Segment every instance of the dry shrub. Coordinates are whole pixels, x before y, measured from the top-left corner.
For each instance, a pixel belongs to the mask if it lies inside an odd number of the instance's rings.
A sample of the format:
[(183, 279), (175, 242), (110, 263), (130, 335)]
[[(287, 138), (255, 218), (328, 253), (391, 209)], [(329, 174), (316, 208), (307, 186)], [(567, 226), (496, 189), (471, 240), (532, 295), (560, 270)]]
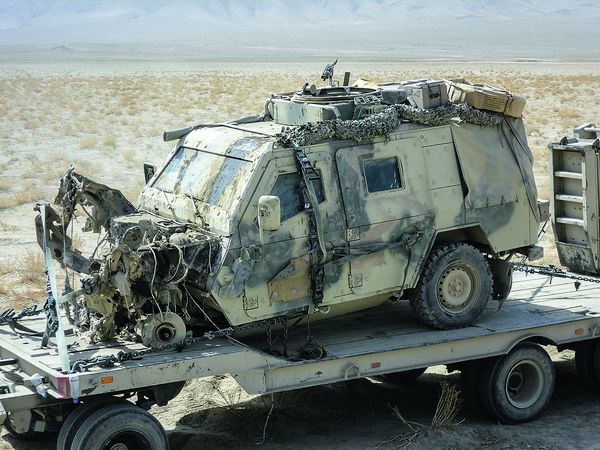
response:
[(0, 231), (9, 232), (19, 231), (19, 227), (7, 223), (2, 221), (0, 221)]
[[(11, 263), (7, 261), (1, 261), (0, 264), (0, 276), (6, 275), (12, 273), (16, 271), (16, 267)], [(2, 283), (0, 283), (0, 284), (4, 284)]]
[(460, 398), (460, 391), (454, 387), (442, 382), (441, 387), (441, 392), (431, 424), (427, 425), (408, 420), (404, 417), (396, 406), (390, 406), (394, 414), (399, 421), (410, 429), (410, 431), (399, 433), (391, 439), (381, 443), (376, 447), (392, 446), (395, 448), (409, 448), (417, 438), (433, 431), (442, 431), (450, 429), (460, 424), (462, 421), (457, 422), (456, 418), (462, 407), (462, 401)]
[(41, 250), (28, 249), (23, 256), (19, 258), (13, 263), (4, 262), (0, 264), (0, 276), (8, 276), (2, 279), (0, 292), (0, 296), (7, 297), (3, 302), (3, 307), (10, 307), (16, 309), (20, 309), (24, 307), (29, 306), (33, 303), (40, 303), (44, 301), (47, 295), (45, 290), (46, 284), (46, 276), (44, 272), (45, 267), (43, 254)]
[(18, 290), (14, 288), (8, 290), (7, 295), (10, 299), (8, 306), (16, 310), (20, 310), (33, 304), (43, 304), (47, 297), (47, 294), (44, 288), (27, 286)]
[(44, 271), (45, 266), (44, 255), (41, 250), (32, 250), (30, 249), (26, 251), (25, 256), (20, 259), (18, 266), (19, 276), (22, 283), (35, 285), (37, 287), (41, 286), (45, 288), (46, 278)]
[(0, 178), (0, 191), (8, 191), (12, 188), (15, 183), (14, 181), (10, 180), (7, 178)]
[(124, 161), (131, 163), (134, 159), (136, 155), (136, 154), (135, 150), (131, 149), (126, 149), (121, 152)]
[(65, 136), (74, 136), (76, 133), (76, 131), (74, 127), (71, 123), (68, 123), (64, 125), (62, 131)]
[(105, 146), (115, 146), (117, 141), (115, 136), (111, 134), (104, 136), (101, 140), (101, 144)]
[(229, 377), (225, 375), (216, 375), (210, 381), (210, 389), (217, 395), (212, 395), (206, 398), (207, 404), (211, 406), (224, 407), (237, 414), (244, 410), (243, 405), (240, 405), (243, 393), (242, 388), (236, 383), (230, 386), (227, 385), (227, 380)]
[[(0, 297), (3, 296), (11, 296), (12, 292), (13, 292), (11, 288), (5, 283), (1, 282), (3, 283), (0, 283)], [(5, 302), (2, 302), (3, 307), (7, 306)], [(10, 307), (14, 307), (13, 305), (9, 304), (8, 306)]]
[(40, 191), (36, 190), (27, 190), (25, 191), (17, 192), (10, 195), (0, 197), (0, 209), (10, 208), (37, 201), (42, 199), (43, 195)]
[(82, 149), (87, 149), (97, 145), (97, 137), (93, 135), (89, 135), (82, 138), (79, 143), (79, 148)]
[(160, 129), (153, 127), (155, 128), (151, 128), (146, 131), (145, 134), (146, 137), (150, 137), (158, 139), (162, 137), (162, 132)]

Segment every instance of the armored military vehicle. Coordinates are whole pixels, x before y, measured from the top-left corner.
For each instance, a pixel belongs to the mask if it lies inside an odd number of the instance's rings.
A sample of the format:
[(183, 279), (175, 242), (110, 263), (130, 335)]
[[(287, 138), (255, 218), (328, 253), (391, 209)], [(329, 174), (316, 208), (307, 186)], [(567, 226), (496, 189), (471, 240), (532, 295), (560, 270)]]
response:
[[(511, 287), (511, 268), (505, 260), (515, 253), (533, 259), (540, 256), (537, 228), (547, 217), (537, 198), (530, 154), (520, 113), (514, 107), (519, 98), (503, 91), (484, 91), (492, 101), (473, 108), (468, 99), (451, 97), (465, 83), (422, 80), (377, 84), (360, 80), (350, 86), (348, 73), (341, 84), (333, 82), (333, 67), (322, 77), (330, 82), (325, 87), (307, 84), (297, 91), (272, 95), (259, 115), (217, 124), (203, 124), (165, 133), (164, 139), (178, 141), (161, 168), (146, 167), (147, 183), (135, 208), (120, 192), (70, 171), (63, 176), (57, 200), (59, 212), (47, 205), (36, 220), (40, 244), (45, 236), (56, 260), (82, 274), (82, 287), (69, 296), (81, 296), (95, 318), (98, 337), (103, 340), (123, 330), (139, 334), (147, 345), (156, 346), (183, 340), (188, 330), (204, 326), (228, 327), (240, 332), (262, 325), (286, 327), (307, 319), (314, 320), (377, 306), (388, 301), (409, 301), (421, 321), (440, 329), (463, 327), (477, 320), (490, 299), (505, 300)], [(78, 206), (87, 211), (87, 230), (104, 234), (100, 248), (89, 258), (72, 248), (66, 232)]]

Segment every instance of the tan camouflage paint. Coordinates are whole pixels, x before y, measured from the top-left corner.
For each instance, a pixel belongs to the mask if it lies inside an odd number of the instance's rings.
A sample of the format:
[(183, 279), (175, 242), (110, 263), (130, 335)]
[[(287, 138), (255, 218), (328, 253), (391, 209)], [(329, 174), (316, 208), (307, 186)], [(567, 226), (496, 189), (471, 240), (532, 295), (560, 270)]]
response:
[[(506, 160), (508, 154), (500, 154), (495, 165), (489, 166), (489, 160), (469, 161), (468, 193), (476, 192), (478, 184), (507, 183), (504, 196), (477, 203), (464, 193), (465, 174), (461, 172), (460, 152), (453, 138), (452, 126), (428, 127), (404, 123), (392, 135), (362, 145), (349, 141), (334, 141), (306, 147), (305, 152), (322, 177), (326, 200), (319, 205), (328, 255), (325, 265), (324, 299), (319, 308), (332, 314), (370, 307), (387, 299), (390, 294), (414, 287), (429, 251), (438, 235), (449, 236), (453, 239), (476, 241), (491, 253), (527, 246), (536, 243), (538, 224), (530, 207), (515, 163)], [(146, 188), (141, 197), (141, 205), (168, 217), (205, 224), (222, 237), (223, 247), (222, 264), (213, 268), (214, 274), (209, 283), (215, 301), (230, 323), (235, 325), (304, 310), (311, 304), (308, 253), (309, 216), (304, 211), (284, 220), (277, 231), (265, 231), (261, 242), (257, 222), (258, 198), (270, 194), (278, 175), (298, 172), (292, 149), (280, 148), (270, 139), (231, 129), (213, 128), (193, 131), (179, 145), (224, 154), (230, 153), (239, 140), (254, 138), (257, 144), (253, 150), (243, 156), (252, 166), (241, 186), (225, 189), (218, 205), (210, 205), (197, 198), (194, 208), (189, 197)], [(396, 157), (401, 171), (402, 188), (385, 192), (367, 193), (361, 162), (366, 159)], [(271, 123), (247, 124), (247, 128), (272, 133), (278, 129)], [(473, 140), (482, 139), (477, 134), (479, 127), (473, 126)], [(466, 145), (462, 135), (460, 145)]]

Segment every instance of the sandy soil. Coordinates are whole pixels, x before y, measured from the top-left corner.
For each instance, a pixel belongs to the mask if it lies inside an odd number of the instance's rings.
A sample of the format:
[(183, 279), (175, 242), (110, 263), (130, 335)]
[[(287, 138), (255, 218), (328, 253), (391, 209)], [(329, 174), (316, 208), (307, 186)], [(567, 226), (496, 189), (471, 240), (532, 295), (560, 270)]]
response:
[[(0, 70), (0, 271), (0, 309), (43, 301), (42, 257), (35, 241), (32, 205), (38, 200), (54, 198), (57, 178), (74, 162), (78, 171), (121, 190), (133, 201), (143, 186), (142, 162), (159, 164), (171, 147), (159, 139), (163, 129), (172, 129), (199, 122), (229, 119), (259, 111), (270, 92), (300, 87), (307, 81), (316, 81), (323, 64), (269, 63), (156, 63), (150, 62), (104, 63), (25, 62), (1, 64)], [(369, 448), (400, 445), (401, 441), (385, 442), (411, 430), (394, 416), (389, 405), (397, 406), (406, 419), (428, 425), (431, 421), (439, 394), (439, 382), (458, 385), (459, 373), (446, 374), (444, 368), (432, 368), (414, 384), (399, 386), (373, 379), (316, 388), (274, 396), (274, 407), (267, 426), (265, 440), (258, 448)], [(439, 62), (351, 63), (339, 70), (350, 70), (354, 76), (372, 79), (465, 78), (511, 89), (528, 97), (525, 117), (532, 148), (536, 157), (536, 174), (541, 196), (548, 195), (546, 143), (571, 134), (571, 127), (587, 122), (600, 121), (600, 97), (596, 94), (600, 79), (600, 63), (447, 63)], [(600, 448), (600, 396), (586, 388), (576, 377), (570, 352), (555, 356), (559, 375), (554, 399), (545, 415), (531, 424), (504, 427), (466, 409), (458, 415), (462, 422), (449, 430), (423, 432), (412, 440), (412, 448), (460, 448), (469, 447), (506, 448)], [(227, 376), (191, 382), (168, 407), (152, 409), (167, 429), (173, 448), (255, 448), (262, 439), (265, 420), (271, 407), (271, 397), (248, 397)], [(24, 444), (5, 434), (0, 438), (0, 448), (52, 450), (54, 443)], [(550, 236), (544, 240), (550, 262), (555, 261)], [(75, 238), (85, 244), (90, 238), (79, 233)]]

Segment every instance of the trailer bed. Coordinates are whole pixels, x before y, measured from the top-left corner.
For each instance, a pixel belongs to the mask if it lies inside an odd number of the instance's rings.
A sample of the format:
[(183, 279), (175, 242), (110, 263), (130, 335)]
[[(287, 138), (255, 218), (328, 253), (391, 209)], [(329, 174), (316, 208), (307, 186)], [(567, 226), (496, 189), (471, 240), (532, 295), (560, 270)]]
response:
[[(265, 333), (239, 341), (232, 339), (222, 338), (196, 343), (178, 352), (174, 350), (154, 352), (137, 359), (123, 362), (109, 368), (93, 367), (86, 373), (62, 374), (55, 349), (40, 349), (41, 338), (18, 336), (6, 326), (0, 329), (0, 373), (4, 386), (0, 392), (0, 407), (7, 411), (14, 411), (79, 399), (88, 396), (121, 392), (134, 392), (162, 384), (225, 373), (231, 374), (249, 393), (266, 393), (294, 389), (345, 380), (443, 364), (452, 364), (508, 353), (517, 343), (527, 340), (558, 345), (563, 345), (600, 336), (600, 287), (593, 283), (584, 283), (576, 290), (572, 280), (517, 273), (515, 277), (511, 295), (498, 312), (498, 302), (492, 302), (480, 320), (470, 327), (447, 331), (435, 330), (419, 323), (405, 300), (369, 310), (291, 328), (287, 342), (291, 354), (310, 340), (313, 347), (324, 351), (320, 359), (292, 360), (266, 352)], [(121, 351), (138, 351), (146, 349), (140, 344), (118, 342), (85, 346), (74, 336), (68, 336), (70, 362), (97, 356), (115, 354)], [(48, 397), (44, 399), (32, 386), (30, 378), (35, 372), (43, 377)], [(44, 330), (45, 318), (41, 316), (20, 321), (29, 328)], [(282, 331), (273, 331), (273, 347), (282, 349)]]

